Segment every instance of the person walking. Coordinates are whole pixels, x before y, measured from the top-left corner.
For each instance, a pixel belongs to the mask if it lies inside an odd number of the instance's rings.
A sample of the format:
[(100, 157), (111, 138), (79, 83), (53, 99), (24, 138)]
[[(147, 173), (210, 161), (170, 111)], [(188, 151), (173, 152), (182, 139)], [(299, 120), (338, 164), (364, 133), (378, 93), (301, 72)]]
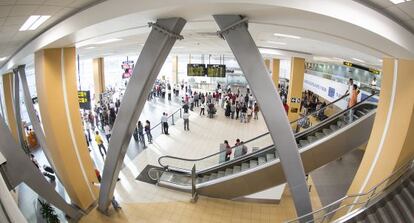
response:
[(205, 103), (201, 103), (200, 110), (200, 116), (203, 115), (205, 115)]
[(153, 138), (151, 133), (151, 129), (150, 122), (149, 120), (146, 120), (146, 123), (144, 129), (148, 139), (149, 144), (152, 144), (152, 140)]
[(139, 143), (140, 141), (143, 145), (145, 149), (146, 148), (144, 134), (144, 128), (141, 122), (142, 121), (138, 121), (137, 128), (138, 133), (138, 137)]
[(111, 136), (111, 128), (107, 122), (104, 127), (105, 136), (107, 140), (107, 141), (109, 145), (109, 141)]
[(184, 112), (186, 113), (183, 113), (184, 126), (184, 130), (187, 131), (189, 131), (189, 116), (190, 116), (189, 112)]
[(258, 117), (259, 107), (257, 103), (257, 101), (254, 105), (254, 110), (253, 108), (254, 114), (254, 119), (257, 120), (258, 120)]
[(103, 143), (103, 141), (99, 133), (99, 131), (96, 131), (95, 134), (95, 142), (97, 143), (99, 151), (103, 159), (104, 159), (104, 153), (106, 156), (107, 151), (106, 153), (106, 149)]

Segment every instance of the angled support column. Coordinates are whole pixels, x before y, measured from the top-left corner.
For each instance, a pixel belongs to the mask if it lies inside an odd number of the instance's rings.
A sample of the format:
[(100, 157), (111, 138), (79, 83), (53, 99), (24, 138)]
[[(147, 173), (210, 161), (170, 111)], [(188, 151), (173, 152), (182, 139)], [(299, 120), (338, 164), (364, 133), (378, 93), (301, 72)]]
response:
[(14, 188), (23, 182), (27, 185), (40, 196), (75, 220), (80, 218), (81, 214), (79, 210), (66, 203), (64, 199), (56, 192), (52, 184), (51, 184), (46, 180), (41, 172), (36, 167), (30, 159), (19, 147), (15, 140), (9, 140), (13, 139), (12, 135), (6, 124), (3, 120), (0, 120), (0, 151), (7, 160), (4, 170), (11, 187)]
[(14, 77), (14, 105), (15, 115), (17, 130), (18, 142), (21, 146), (21, 147), (26, 153), (30, 153), (29, 152), (26, 147), (24, 142), (24, 138), (22, 126), (22, 122), (20, 104), (20, 89), (19, 78), (17, 69), (13, 69)]
[(51, 155), (46, 143), (45, 135), (41, 125), (40, 122), (39, 118), (37, 117), (28, 85), (27, 78), (25, 72), (25, 65), (20, 65), (17, 69), (20, 78), (23, 91), (25, 104), (29, 117), (30, 120), (37, 139), (42, 149), (45, 154), (48, 161), (51, 166), (55, 171), (59, 179), (59, 175), (58, 170), (55, 166)]
[(303, 165), (299, 154), (297, 145), (279, 96), (278, 96), (276, 88), (267, 72), (264, 61), (247, 28), (247, 23), (243, 22), (247, 20), (238, 15), (213, 15), (214, 19), (222, 31), (217, 33), (226, 40), (246, 77), (252, 91), (259, 103), (266, 123), (272, 138), (275, 143), (280, 158), (284, 173), (290, 188), (295, 204), (297, 215), (300, 216), (308, 213), (312, 211)]
[(170, 18), (168, 19), (158, 19), (156, 23), (149, 23), (152, 29), (145, 44), (136, 64), (136, 69), (134, 69), (133, 74), (129, 82), (118, 113), (113, 129), (113, 133), (110, 140), (108, 154), (105, 163), (102, 177), (101, 188), (99, 196), (99, 211), (106, 212), (112, 199), (118, 175), (120, 171), (130, 140), (132, 134), (145, 103), (150, 90), (152, 87), (160, 70), (176, 40), (182, 38), (179, 34), (187, 21), (181, 18)]

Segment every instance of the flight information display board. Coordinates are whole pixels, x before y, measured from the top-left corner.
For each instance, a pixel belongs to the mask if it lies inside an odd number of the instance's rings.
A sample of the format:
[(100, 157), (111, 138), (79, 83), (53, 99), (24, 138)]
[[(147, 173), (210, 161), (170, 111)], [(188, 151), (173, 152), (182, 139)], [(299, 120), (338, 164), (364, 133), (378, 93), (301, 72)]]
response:
[(78, 98), (79, 104), (81, 109), (90, 110), (91, 108), (91, 104), (90, 91), (78, 91)]
[(378, 70), (366, 67), (356, 64), (354, 64), (350, 62), (344, 61), (343, 63), (345, 66), (352, 67), (364, 70), (372, 73), (378, 75), (380, 74), (380, 71)]
[(207, 76), (210, 77), (218, 77), (222, 78), (226, 77), (226, 67), (225, 65), (217, 64), (208, 64), (207, 67)]
[(205, 76), (206, 73), (206, 69), (205, 64), (187, 64), (187, 76)]

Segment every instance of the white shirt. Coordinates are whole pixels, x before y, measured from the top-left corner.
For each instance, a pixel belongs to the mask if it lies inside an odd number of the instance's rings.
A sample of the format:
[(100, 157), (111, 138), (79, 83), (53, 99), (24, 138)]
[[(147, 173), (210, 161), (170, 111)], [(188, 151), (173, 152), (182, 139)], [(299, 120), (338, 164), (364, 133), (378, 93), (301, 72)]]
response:
[(189, 119), (190, 114), (188, 113), (183, 113), (183, 119)]
[(111, 129), (109, 125), (105, 125), (104, 127), (105, 135), (107, 135), (111, 134)]
[(164, 123), (168, 121), (168, 119), (166, 115), (163, 115), (161, 118), (161, 122)]

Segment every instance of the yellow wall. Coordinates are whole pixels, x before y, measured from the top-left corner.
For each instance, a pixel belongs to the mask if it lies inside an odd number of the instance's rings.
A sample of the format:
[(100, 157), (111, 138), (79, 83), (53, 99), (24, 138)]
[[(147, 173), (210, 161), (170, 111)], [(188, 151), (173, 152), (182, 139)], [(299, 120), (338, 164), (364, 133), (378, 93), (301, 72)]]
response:
[(36, 84), (39, 102), (39, 106), (49, 151), (59, 173), (62, 182), (71, 199), (76, 205), (85, 210), (93, 204), (97, 198), (97, 188), (91, 184), (97, 181), (94, 171), (94, 167), (88, 151), (83, 130), (77, 95), (77, 88), (75, 67), (76, 55), (75, 48), (59, 48), (42, 50), (35, 53), (35, 60)]
[(278, 88), (280, 71), (280, 60), (278, 59), (273, 58), (272, 61), (272, 79), (274, 84), (276, 88)]
[(414, 66), (414, 60), (405, 60), (383, 59), (383, 65), (382, 84), (381, 88), (380, 99), (375, 120), (369, 141), (363, 158), (353, 182), (347, 194), (354, 194), (368, 191), (375, 185), (379, 183), (402, 165), (414, 158), (414, 115), (413, 111), (414, 107), (414, 78), (413, 74)]
[(104, 65), (104, 58), (96, 58), (94, 59), (93, 60), (93, 68), (94, 86), (95, 102), (99, 101), (99, 95), (105, 91), (105, 84)]
[[(299, 103), (295, 102), (292, 102), (291, 98), (297, 98), (301, 99), (302, 97), (303, 86), (304, 78), (304, 67), (305, 59), (301, 58), (298, 58), (294, 57), (291, 61), (291, 71), (290, 75), (289, 88), (287, 100), (289, 107), (288, 117), (290, 121), (291, 121), (295, 120), (299, 118), (300, 106), (300, 101)], [(295, 125), (291, 127), (295, 128)]]
[(13, 73), (9, 73), (2, 76), (3, 80), (3, 93), (5, 102), (4, 102), (6, 109), (5, 109), (7, 121), (9, 127), (12, 134), (14, 138), (18, 143), (19, 139), (18, 134), (17, 124), (14, 107), (14, 86), (13, 81), (14, 75)]
[(264, 62), (268, 72), (270, 72), (270, 59), (264, 59)]
[(178, 82), (178, 56), (173, 56), (172, 61), (172, 77), (170, 79), (171, 84), (177, 84)]

